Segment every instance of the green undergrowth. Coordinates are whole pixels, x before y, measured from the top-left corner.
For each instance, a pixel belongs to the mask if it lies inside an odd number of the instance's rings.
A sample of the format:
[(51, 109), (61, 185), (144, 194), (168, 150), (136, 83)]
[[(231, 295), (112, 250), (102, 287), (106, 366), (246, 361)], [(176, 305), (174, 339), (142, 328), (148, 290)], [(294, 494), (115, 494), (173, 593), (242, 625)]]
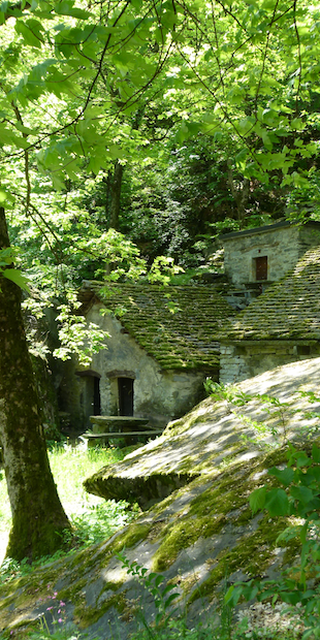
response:
[[(161, 628), (147, 627), (145, 628), (139, 624), (139, 615), (136, 611), (138, 630), (128, 635), (128, 640), (298, 640), (302, 637), (298, 630), (292, 629), (288, 630), (284, 629), (263, 627), (253, 627), (246, 622), (236, 625), (227, 622), (227, 624), (217, 624), (216, 619), (209, 619), (189, 627), (184, 619), (169, 619), (165, 625)], [(88, 636), (85, 632), (78, 631), (74, 628), (66, 627), (62, 624), (55, 631), (51, 632), (47, 630), (44, 623), (40, 629), (30, 632), (28, 636), (24, 636), (24, 640), (87, 640)], [(119, 640), (120, 635), (116, 632), (113, 634), (108, 634), (108, 640)], [(106, 640), (105, 635), (100, 635), (91, 636), (89, 640)], [(7, 640), (7, 636), (0, 634), (0, 640)], [(122, 609), (123, 616), (125, 614), (125, 604)]]

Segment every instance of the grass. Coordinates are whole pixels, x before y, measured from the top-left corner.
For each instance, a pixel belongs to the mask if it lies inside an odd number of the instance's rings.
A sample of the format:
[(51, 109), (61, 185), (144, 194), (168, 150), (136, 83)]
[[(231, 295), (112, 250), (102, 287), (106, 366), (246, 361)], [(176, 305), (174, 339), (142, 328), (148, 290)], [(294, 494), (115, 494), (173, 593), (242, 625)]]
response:
[[(54, 444), (49, 451), (50, 466), (57, 486), (59, 495), (65, 511), (75, 527), (80, 543), (89, 544), (109, 536), (117, 528), (121, 527), (133, 517), (127, 510), (127, 504), (123, 501), (119, 503), (105, 500), (87, 493), (84, 489), (82, 484), (84, 479), (97, 471), (102, 467), (122, 460), (125, 454), (124, 450), (113, 448), (91, 448), (87, 449), (82, 445), (74, 446), (65, 442), (65, 444)], [(0, 469), (0, 563), (4, 556), (7, 539), (11, 524), (11, 514), (4, 473)]]

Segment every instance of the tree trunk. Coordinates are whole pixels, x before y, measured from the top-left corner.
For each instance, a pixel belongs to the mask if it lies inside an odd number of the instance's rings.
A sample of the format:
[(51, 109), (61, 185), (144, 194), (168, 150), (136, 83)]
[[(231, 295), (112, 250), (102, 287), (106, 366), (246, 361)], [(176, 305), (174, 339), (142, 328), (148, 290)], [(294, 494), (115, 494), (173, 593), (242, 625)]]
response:
[(232, 195), (236, 203), (238, 215), (238, 219), (240, 223), (240, 228), (242, 228), (245, 220), (246, 214), (246, 207), (248, 203), (250, 191), (250, 181), (246, 178), (243, 179), (242, 187), (238, 191), (235, 187), (233, 176), (233, 172), (231, 162), (232, 161), (228, 160), (228, 171), (227, 175), (228, 177), (228, 181)]
[[(51, 554), (62, 546), (63, 539), (62, 534), (65, 529), (70, 529), (70, 524), (61, 504), (50, 468), (47, 453), (46, 444), (42, 428), (34, 375), (28, 351), (21, 311), (21, 292), (18, 286), (0, 274), (0, 439), (3, 450), (4, 467), (12, 515), (12, 524), (7, 551), (7, 556), (20, 560), (26, 557), (31, 561), (36, 557)], [(4, 209), (0, 207), (0, 249), (8, 247), (9, 242)]]

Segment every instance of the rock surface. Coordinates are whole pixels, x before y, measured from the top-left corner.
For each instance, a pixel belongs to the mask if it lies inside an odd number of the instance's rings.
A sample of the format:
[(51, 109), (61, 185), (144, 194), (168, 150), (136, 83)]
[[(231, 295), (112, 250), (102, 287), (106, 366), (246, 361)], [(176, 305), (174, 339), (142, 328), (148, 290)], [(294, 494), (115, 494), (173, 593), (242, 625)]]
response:
[[(34, 626), (42, 613), (52, 628), (52, 616), (58, 617), (55, 607), (47, 612), (49, 599), (57, 591), (56, 602), (64, 601), (66, 623), (85, 631), (88, 639), (113, 637), (125, 640), (137, 626), (137, 612), (142, 611), (149, 625), (155, 617), (154, 599), (143, 583), (126, 571), (116, 554), (123, 551), (129, 563), (135, 562), (149, 570), (162, 573), (180, 595), (179, 605), (193, 624), (201, 617), (202, 621), (216, 612), (219, 591), (227, 576), (229, 582), (253, 576), (275, 576), (281, 567), (292, 561), (295, 549), (275, 546), (277, 536), (284, 524), (264, 514), (253, 516), (247, 502), (251, 491), (267, 481), (266, 469), (285, 460), (284, 443), (289, 438), (306, 444), (308, 435), (313, 434), (318, 423), (318, 417), (306, 420), (306, 411), (320, 412), (320, 402), (312, 402), (300, 392), (313, 392), (316, 396), (320, 371), (320, 359), (311, 359), (276, 369), (223, 391), (221, 399), (208, 398), (183, 418), (170, 424), (161, 437), (129, 455), (119, 464), (104, 469), (85, 482), (87, 489), (105, 497), (138, 501), (143, 510), (137, 520), (101, 544), (76, 553), (18, 580), (0, 586), (0, 626), (10, 637), (23, 639), (27, 627)], [(271, 402), (270, 397), (278, 398), (283, 403), (280, 408)], [(270, 400), (253, 398), (256, 394), (268, 394)]]
[[(266, 372), (261, 375), (242, 382), (221, 394), (227, 396), (219, 400), (209, 397), (181, 419), (171, 422), (160, 437), (130, 454), (121, 462), (111, 467), (103, 468), (93, 476), (85, 481), (84, 486), (90, 492), (108, 499), (124, 499), (136, 501), (142, 506), (150, 499), (162, 498), (170, 494), (175, 486), (186, 484), (196, 477), (212, 476), (223, 464), (238, 464), (258, 455), (261, 451), (261, 447), (257, 446), (259, 440), (270, 445), (284, 444), (287, 437), (298, 439), (302, 436), (305, 424), (305, 410), (312, 408), (315, 412), (319, 409), (320, 403), (313, 403), (312, 407), (308, 399), (301, 396), (300, 391), (317, 393), (317, 379), (320, 369), (320, 359), (298, 362)], [(279, 407), (272, 405), (271, 397), (276, 397), (283, 403), (290, 403), (290, 407), (283, 406), (283, 419), (279, 414)], [(255, 427), (254, 422), (268, 425), (266, 430), (259, 433)], [(244, 446), (245, 438), (255, 440), (252, 446)], [(271, 400), (263, 402), (258, 396), (267, 394)], [(277, 435), (273, 437), (272, 430), (277, 430)]]

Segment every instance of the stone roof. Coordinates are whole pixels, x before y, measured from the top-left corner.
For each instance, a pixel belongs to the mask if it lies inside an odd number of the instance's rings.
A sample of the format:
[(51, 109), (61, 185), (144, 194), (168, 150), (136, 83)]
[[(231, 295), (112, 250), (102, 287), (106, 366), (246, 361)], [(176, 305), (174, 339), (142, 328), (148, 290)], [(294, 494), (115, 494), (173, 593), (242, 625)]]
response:
[(220, 335), (221, 341), (257, 340), (270, 339), (293, 339), (320, 340), (320, 247), (309, 249), (298, 262), (295, 268), (277, 283), (272, 285), (233, 320), (228, 321), (224, 331)]
[(228, 317), (233, 316), (235, 312), (219, 293), (214, 286), (207, 285), (169, 286), (128, 284), (109, 284), (102, 288), (102, 283), (90, 282), (85, 281), (79, 296), (83, 304), (81, 312), (86, 313), (93, 304), (101, 302), (118, 318), (125, 329), (148, 354), (158, 361), (163, 369), (215, 369), (219, 363), (219, 345), (217, 337)]
[(224, 234), (221, 234), (220, 239), (223, 243), (227, 240), (247, 236), (259, 235), (266, 232), (272, 231), (276, 231), (282, 228), (298, 227), (299, 228), (308, 228), (318, 230), (320, 229), (320, 222), (312, 220), (309, 220), (302, 224), (299, 220), (295, 221), (281, 220), (274, 223), (256, 227), (251, 227), (247, 229), (240, 231), (235, 231)]

